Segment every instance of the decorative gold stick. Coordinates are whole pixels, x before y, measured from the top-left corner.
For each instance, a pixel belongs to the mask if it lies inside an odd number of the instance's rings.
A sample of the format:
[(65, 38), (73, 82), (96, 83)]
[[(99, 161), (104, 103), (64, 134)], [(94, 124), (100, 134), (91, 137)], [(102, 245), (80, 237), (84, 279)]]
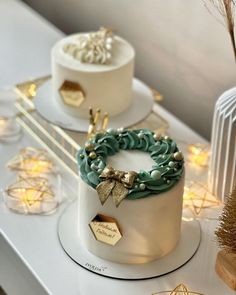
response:
[[(106, 128), (108, 124), (109, 120), (109, 116), (108, 113), (105, 112), (102, 118), (101, 117), (101, 110), (99, 109), (96, 110), (95, 115), (91, 106), (89, 109), (89, 124), (87, 137), (88, 139), (92, 137), (97, 133), (99, 132), (103, 132)], [(98, 124), (100, 121), (100, 128), (98, 128)]]

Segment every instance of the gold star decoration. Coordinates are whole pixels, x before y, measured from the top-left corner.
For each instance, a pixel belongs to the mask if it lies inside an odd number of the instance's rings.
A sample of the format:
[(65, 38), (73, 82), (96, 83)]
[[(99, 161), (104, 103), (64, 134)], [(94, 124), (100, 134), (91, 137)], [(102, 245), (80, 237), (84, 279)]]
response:
[(28, 147), (20, 150), (20, 152), (12, 159), (8, 162), (7, 166), (10, 170), (22, 172), (25, 172), (26, 174), (35, 175), (47, 173), (51, 173), (55, 170), (54, 164), (48, 157), (48, 155), (46, 151), (42, 149), (38, 149), (30, 147)]
[(42, 201), (44, 199), (49, 199), (54, 197), (54, 194), (50, 187), (47, 179), (42, 177), (31, 177), (25, 178), (19, 177), (19, 180), (15, 183), (9, 186), (6, 190), (7, 194), (13, 198), (18, 199), (18, 200), (23, 202), (28, 206), (32, 206), (34, 203)]
[(151, 294), (154, 295), (165, 294), (174, 295), (203, 295), (205, 294), (193, 291), (188, 290), (188, 288), (183, 284), (179, 284), (178, 286), (173, 289), (175, 290), (169, 291), (160, 291), (156, 293)]
[(42, 177), (30, 177), (24, 178), (19, 176), (16, 182), (12, 184), (6, 188), (5, 193), (5, 202), (9, 208), (20, 213), (28, 214), (32, 213), (35, 214), (44, 213), (50, 211), (56, 207), (58, 203), (56, 199), (52, 188), (49, 182), (46, 178)]
[(199, 216), (202, 210), (205, 209), (220, 206), (221, 202), (215, 198), (208, 189), (207, 186), (195, 181), (190, 181), (185, 185), (184, 192), (184, 198), (183, 196), (184, 203), (184, 207), (186, 208), (190, 208), (194, 214), (194, 215)]

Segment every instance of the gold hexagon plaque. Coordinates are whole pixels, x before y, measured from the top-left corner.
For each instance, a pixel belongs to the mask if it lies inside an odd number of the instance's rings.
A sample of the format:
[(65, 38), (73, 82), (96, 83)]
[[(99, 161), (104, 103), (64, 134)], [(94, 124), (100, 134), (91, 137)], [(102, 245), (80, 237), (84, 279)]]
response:
[(83, 89), (79, 83), (66, 80), (65, 80), (59, 89), (59, 92), (61, 96), (64, 103), (65, 104), (69, 106), (79, 108), (80, 106), (83, 102), (85, 98), (85, 93)]
[(106, 244), (110, 245), (115, 246), (117, 243), (122, 237), (122, 236), (118, 223), (115, 218), (108, 216), (106, 216), (101, 214), (97, 214), (89, 224), (90, 227), (93, 234), (96, 239), (97, 240)]

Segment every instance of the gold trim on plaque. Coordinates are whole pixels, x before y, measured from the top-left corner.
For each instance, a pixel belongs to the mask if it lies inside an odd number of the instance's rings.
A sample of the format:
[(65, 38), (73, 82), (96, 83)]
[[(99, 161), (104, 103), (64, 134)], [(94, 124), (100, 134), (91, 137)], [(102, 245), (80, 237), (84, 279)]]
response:
[(90, 228), (96, 239), (97, 240), (106, 244), (113, 246), (115, 246), (117, 243), (122, 237), (121, 231), (118, 223), (116, 219), (112, 217), (101, 214), (97, 214), (89, 224)]

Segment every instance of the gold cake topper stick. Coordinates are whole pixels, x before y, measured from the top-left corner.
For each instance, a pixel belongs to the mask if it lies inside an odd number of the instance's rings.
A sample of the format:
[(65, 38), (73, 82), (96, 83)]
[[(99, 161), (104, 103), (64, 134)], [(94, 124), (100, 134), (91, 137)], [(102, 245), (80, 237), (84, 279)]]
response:
[(103, 171), (100, 176), (103, 180), (102, 182), (97, 185), (96, 189), (100, 200), (102, 205), (104, 204), (109, 197), (111, 195), (116, 206), (117, 207), (119, 206), (121, 202), (127, 195), (129, 191), (129, 188), (131, 188), (137, 175), (137, 173), (133, 171), (126, 172), (118, 170), (112, 169), (114, 168), (107, 166)]
[[(109, 120), (109, 114), (105, 112), (102, 118), (101, 117), (101, 109), (98, 108), (94, 114), (92, 107), (90, 107), (89, 110), (89, 124), (87, 137), (88, 139), (96, 135), (96, 133), (100, 132), (104, 132), (104, 131), (107, 127)], [(98, 126), (99, 122), (100, 124), (100, 129)]]

